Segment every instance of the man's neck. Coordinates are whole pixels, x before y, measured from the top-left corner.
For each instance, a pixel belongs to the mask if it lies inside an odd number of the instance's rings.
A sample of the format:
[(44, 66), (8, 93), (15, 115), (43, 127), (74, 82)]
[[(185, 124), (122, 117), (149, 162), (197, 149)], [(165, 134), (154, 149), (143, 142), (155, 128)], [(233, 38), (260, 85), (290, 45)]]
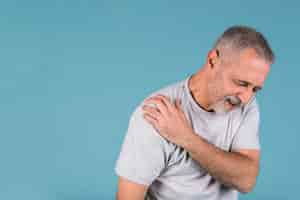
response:
[(208, 92), (207, 83), (207, 79), (205, 74), (205, 70), (202, 68), (196, 73), (192, 75), (188, 83), (188, 87), (191, 94), (195, 101), (200, 107), (209, 112), (210, 112), (208, 109), (209, 105)]

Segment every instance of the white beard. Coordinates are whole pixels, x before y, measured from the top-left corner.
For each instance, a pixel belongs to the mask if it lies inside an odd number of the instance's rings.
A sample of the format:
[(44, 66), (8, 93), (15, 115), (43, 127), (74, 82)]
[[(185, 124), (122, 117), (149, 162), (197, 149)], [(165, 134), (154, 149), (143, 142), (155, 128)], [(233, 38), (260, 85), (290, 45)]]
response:
[(216, 103), (211, 105), (210, 107), (209, 105), (209, 110), (215, 110), (213, 111), (217, 114), (224, 114), (228, 112), (228, 111), (225, 106), (225, 100), (224, 99), (217, 102)]
[(221, 114), (225, 114), (229, 112), (231, 110), (226, 107), (227, 101), (229, 101), (236, 107), (241, 105), (241, 101), (236, 97), (234, 96), (225, 96), (224, 98), (218, 101), (210, 106), (209, 105), (209, 110), (213, 110), (216, 112), (214, 113)]

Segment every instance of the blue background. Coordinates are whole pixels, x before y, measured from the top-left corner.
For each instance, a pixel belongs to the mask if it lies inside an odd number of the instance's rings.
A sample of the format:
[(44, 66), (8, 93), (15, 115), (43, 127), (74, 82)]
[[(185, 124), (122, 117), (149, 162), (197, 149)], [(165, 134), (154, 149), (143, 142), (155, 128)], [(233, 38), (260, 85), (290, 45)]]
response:
[(299, 37), (300, 33), (299, 22), (299, 1), (174, 1), (153, 0), (149, 1), (124, 1), (32, 0), (2, 0), (0, 4), (0, 130), (0, 199), (11, 200), (23, 199), (38, 200), (77, 200), (114, 199), (117, 183), (114, 168), (127, 127), (130, 114), (138, 103), (149, 93), (166, 85), (182, 79), (198, 70), (205, 61), (206, 56), (216, 38), (229, 26), (237, 24), (251, 25), (264, 33), (277, 55), (277, 59), (265, 84), (265, 88), (258, 97), (261, 110), (261, 138), (262, 152), (261, 169), (255, 190), (249, 194), (241, 195), (239, 199), (274, 200), (297, 199), (300, 177), (299, 170), (300, 166), (298, 145), (300, 128), (298, 119), (299, 109)]

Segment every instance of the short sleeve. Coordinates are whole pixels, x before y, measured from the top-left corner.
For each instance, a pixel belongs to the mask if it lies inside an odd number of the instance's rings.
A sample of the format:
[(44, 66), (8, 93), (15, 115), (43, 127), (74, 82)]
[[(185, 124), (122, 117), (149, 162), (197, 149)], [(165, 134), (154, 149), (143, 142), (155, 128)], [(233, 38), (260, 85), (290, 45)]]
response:
[(154, 127), (143, 118), (143, 114), (140, 106), (138, 106), (131, 116), (128, 127), (126, 135), (122, 145), (120, 153), (116, 163), (115, 172), (120, 176), (137, 183), (149, 186), (160, 174), (166, 165), (167, 159), (167, 154), (166, 147), (167, 143), (165, 139), (161, 136), (159, 134)]
[(246, 149), (260, 149), (259, 132), (259, 121), (260, 117), (259, 114), (259, 110), (257, 105), (255, 102), (254, 106), (251, 106), (246, 112), (243, 118), (233, 139), (231, 147), (231, 150)]

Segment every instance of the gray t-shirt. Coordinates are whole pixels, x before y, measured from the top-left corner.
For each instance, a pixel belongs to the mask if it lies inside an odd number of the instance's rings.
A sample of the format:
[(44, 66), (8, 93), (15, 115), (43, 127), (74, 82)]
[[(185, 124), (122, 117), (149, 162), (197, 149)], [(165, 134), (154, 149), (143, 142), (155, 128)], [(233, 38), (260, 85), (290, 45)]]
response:
[[(137, 183), (149, 186), (145, 199), (156, 200), (234, 200), (238, 199), (238, 192), (233, 188), (225, 186), (214, 178), (194, 160), (190, 156), (186, 150), (160, 136), (155, 128), (143, 118), (142, 101), (137, 107), (132, 114), (129, 123), (128, 128), (115, 169), (116, 173), (120, 176)], [(212, 144), (226, 151), (230, 151), (240, 149), (259, 149), (259, 110), (254, 96), (248, 104), (241, 108), (237, 108), (225, 114), (218, 114), (203, 110), (196, 102), (192, 96), (188, 87), (188, 82), (191, 76), (190, 75), (183, 80), (169, 85), (152, 93), (148, 97), (160, 94), (167, 95), (174, 104), (176, 98), (181, 98), (182, 104), (182, 109), (190, 122), (195, 132)]]

